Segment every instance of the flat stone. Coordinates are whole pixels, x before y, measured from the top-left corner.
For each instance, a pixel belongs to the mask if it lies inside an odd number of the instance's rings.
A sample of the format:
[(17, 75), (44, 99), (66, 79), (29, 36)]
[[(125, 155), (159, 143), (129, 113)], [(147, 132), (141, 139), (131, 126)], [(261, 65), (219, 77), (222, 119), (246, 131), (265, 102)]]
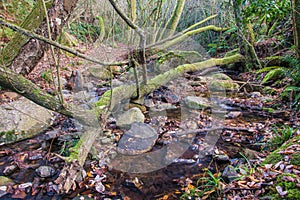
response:
[(88, 75), (86, 76), (90, 76), (97, 79), (104, 80), (110, 79), (112, 76), (112, 75), (109, 70), (108, 70), (104, 68), (106, 67), (98, 65), (100, 66), (92, 66), (88, 68), (87, 72), (84, 72)]
[(123, 128), (128, 126), (135, 122), (144, 122), (145, 118), (145, 117), (142, 112), (139, 108), (133, 107), (135, 108), (132, 108), (127, 111), (126, 111), (118, 116), (116, 121), (116, 125)]
[(40, 133), (48, 127), (51, 120), (51, 116), (52, 112), (42, 107), (23, 97), (22, 97), (16, 101), (0, 105), (0, 143), (7, 144), (11, 143), (32, 137)]
[(150, 151), (158, 138), (158, 134), (157, 134), (156, 130), (149, 125), (144, 123), (136, 122), (132, 124), (130, 129), (124, 133), (118, 143), (117, 150), (119, 153), (127, 155), (137, 155)]

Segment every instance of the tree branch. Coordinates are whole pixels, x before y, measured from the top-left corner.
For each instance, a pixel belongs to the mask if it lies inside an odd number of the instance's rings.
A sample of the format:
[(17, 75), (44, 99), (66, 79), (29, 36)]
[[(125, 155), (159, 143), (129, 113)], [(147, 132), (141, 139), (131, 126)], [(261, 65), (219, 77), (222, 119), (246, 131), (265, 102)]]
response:
[(76, 56), (92, 62), (95, 63), (102, 65), (107, 66), (124, 65), (128, 63), (128, 61), (111, 63), (102, 62), (102, 61), (95, 59), (79, 52), (73, 49), (66, 46), (60, 44), (54, 41), (48, 39), (42, 36), (35, 33), (31, 32), (16, 25), (14, 25), (1, 19), (0, 20), (0, 25), (6, 26), (7, 27), (13, 30), (29, 37), (32, 38), (39, 40), (56, 47), (60, 49), (70, 53)]

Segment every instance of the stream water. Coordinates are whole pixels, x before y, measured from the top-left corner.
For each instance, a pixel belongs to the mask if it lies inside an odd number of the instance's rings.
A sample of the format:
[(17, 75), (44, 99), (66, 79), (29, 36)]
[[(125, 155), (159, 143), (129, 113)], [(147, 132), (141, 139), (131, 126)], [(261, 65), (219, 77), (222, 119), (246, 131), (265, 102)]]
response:
[[(64, 161), (50, 151), (64, 156), (68, 156), (68, 150), (72, 145), (72, 141), (76, 142), (81, 134), (81, 128), (75, 126), (74, 121), (65, 118), (61, 118), (54, 124), (53, 129), (47, 131), (33, 138), (29, 139), (13, 144), (0, 147), (0, 176), (5, 176), (10, 178), (17, 184), (29, 183), (29, 186), (22, 195), (14, 193), (3, 196), (4, 199), (14, 199), (21, 196), (25, 199), (80, 199), (80, 196), (86, 196), (91, 194), (97, 199), (125, 199), (128, 197), (133, 200), (146, 199), (156, 199), (161, 198), (165, 195), (168, 195), (169, 199), (179, 199), (182, 192), (182, 188), (185, 187), (189, 180), (195, 182), (203, 175), (203, 169), (208, 168), (211, 172), (221, 171), (232, 161), (239, 157), (239, 153), (244, 151), (245, 147), (257, 150), (262, 150), (265, 136), (263, 130), (266, 123), (274, 116), (266, 116), (262, 110), (253, 111), (252, 107), (246, 107), (236, 106), (225, 101), (219, 102), (219, 110), (191, 110), (186, 121), (178, 118), (180, 111), (176, 98), (166, 87), (161, 90), (157, 90), (155, 95), (151, 97), (152, 103), (156, 104), (160, 101), (175, 105), (177, 108), (170, 107), (164, 114), (163, 118), (158, 118), (159, 114), (146, 115), (146, 120), (149, 124), (154, 121), (159, 122), (161, 126), (159, 133), (159, 138), (152, 150), (153, 152), (158, 151), (167, 145), (171, 143), (170, 138), (173, 139), (172, 133), (176, 132), (180, 127), (185, 126), (185, 130), (207, 128), (211, 127), (212, 123), (212, 117), (222, 115), (221, 119), (224, 121), (220, 124), (225, 127), (232, 127), (232, 129), (221, 128), (218, 137), (216, 145), (218, 152), (223, 152), (222, 155), (228, 156), (228, 160), (224, 161), (216, 159), (211, 155), (200, 157), (204, 142), (207, 132), (197, 132), (186, 135), (191, 137), (189, 146), (179, 157), (170, 164), (152, 172), (144, 173), (131, 173), (119, 171), (114, 169), (101, 166), (101, 162), (93, 160), (91, 155), (88, 159), (85, 166), (86, 171), (93, 171), (92, 166), (97, 166), (100, 170), (104, 167), (105, 179), (103, 183), (106, 189), (104, 193), (99, 193), (93, 186), (87, 187), (82, 185), (91, 185), (89, 181), (93, 180), (94, 176), (91, 176), (86, 180), (79, 184), (76, 190), (68, 194), (62, 195), (56, 195), (57, 186), (52, 186), (64, 165)], [(42, 178), (38, 176), (36, 171), (39, 166), (49, 166), (55, 170), (54, 174), (47, 178)], [(224, 116), (231, 111), (236, 111), (241, 112), (241, 116), (229, 118)], [(111, 125), (113, 134), (121, 135), (123, 131), (117, 130), (112, 120)], [(3, 173), (9, 167), (13, 169), (9, 172)], [(9, 190), (14, 191), (15, 187)], [(214, 112), (218, 114), (213, 115)]]

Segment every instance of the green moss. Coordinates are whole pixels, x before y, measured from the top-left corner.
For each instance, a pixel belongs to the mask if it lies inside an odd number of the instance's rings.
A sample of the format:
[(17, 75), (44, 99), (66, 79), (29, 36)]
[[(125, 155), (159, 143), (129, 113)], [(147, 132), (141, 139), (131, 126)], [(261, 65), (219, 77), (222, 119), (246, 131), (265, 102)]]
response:
[(105, 92), (101, 97), (95, 104), (97, 107), (107, 106), (109, 104), (111, 96), (111, 90), (109, 90)]
[(276, 94), (276, 90), (271, 87), (267, 86), (268, 87), (264, 87), (262, 91), (263, 94), (267, 94), (272, 95)]
[[(285, 173), (280, 175), (279, 175), (276, 180), (269, 193), (273, 198), (271, 199), (284, 199), (289, 200), (300, 199), (300, 188), (297, 187), (297, 184), (295, 180), (295, 182), (289, 181), (283, 181), (282, 178), (288, 176), (293, 178), (296, 179), (297, 177), (296, 175), (287, 173)], [(276, 190), (276, 186), (280, 186), (283, 190), (288, 192), (286, 196), (285, 197), (281, 197)]]
[(299, 153), (297, 154), (293, 154), (293, 158), (292, 156), (290, 163), (291, 161), (291, 164), (298, 166), (300, 166), (300, 154)]
[(210, 83), (210, 89), (218, 90), (222, 90), (221, 91), (225, 89), (225, 90), (230, 91), (234, 91), (239, 89), (239, 85), (238, 84), (231, 81), (224, 80), (220, 81), (220, 80), (218, 81), (214, 81)]
[[(300, 136), (295, 136), (297, 137), (294, 137), (287, 142), (285, 143), (280, 147), (267, 156), (265, 160), (263, 161), (261, 165), (270, 164), (275, 164), (279, 162), (283, 157), (283, 155), (282, 154), (278, 154), (278, 152), (282, 150), (287, 148), (295, 143), (300, 140)], [(300, 155), (295, 153), (294, 156), (294, 157), (291, 161), (291, 162), (300, 164), (299, 163), (300, 159)]]
[(277, 153), (281, 150), (279, 149), (276, 150), (267, 156), (265, 160), (262, 162), (262, 165), (269, 164), (275, 164), (279, 162), (280, 160), (281, 162), (282, 156), (283, 155)]
[(17, 139), (17, 137), (14, 130), (10, 130), (5, 132), (0, 132), (0, 138), (1, 136), (0, 141), (3, 142), (8, 142), (13, 141)]
[(283, 78), (287, 70), (286, 68), (280, 67), (281, 68), (277, 68), (272, 70), (268, 72), (262, 81), (262, 85), (263, 84), (270, 82), (273, 82), (282, 78)]
[(264, 107), (263, 110), (269, 113), (273, 113), (275, 110), (272, 108), (268, 108)]

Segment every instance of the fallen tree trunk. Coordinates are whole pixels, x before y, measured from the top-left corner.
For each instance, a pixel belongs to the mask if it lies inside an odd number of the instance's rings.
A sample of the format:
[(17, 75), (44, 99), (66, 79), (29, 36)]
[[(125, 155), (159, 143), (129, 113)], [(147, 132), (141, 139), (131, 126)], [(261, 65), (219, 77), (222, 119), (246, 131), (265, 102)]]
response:
[(72, 111), (67, 108), (62, 107), (62, 106), (59, 101), (59, 99), (45, 92), (29, 80), (24, 77), (23, 75), (15, 73), (10, 69), (2, 67), (0, 67), (0, 86), (11, 90), (23, 96), (39, 105), (51, 110), (55, 111), (67, 116), (72, 116)]

